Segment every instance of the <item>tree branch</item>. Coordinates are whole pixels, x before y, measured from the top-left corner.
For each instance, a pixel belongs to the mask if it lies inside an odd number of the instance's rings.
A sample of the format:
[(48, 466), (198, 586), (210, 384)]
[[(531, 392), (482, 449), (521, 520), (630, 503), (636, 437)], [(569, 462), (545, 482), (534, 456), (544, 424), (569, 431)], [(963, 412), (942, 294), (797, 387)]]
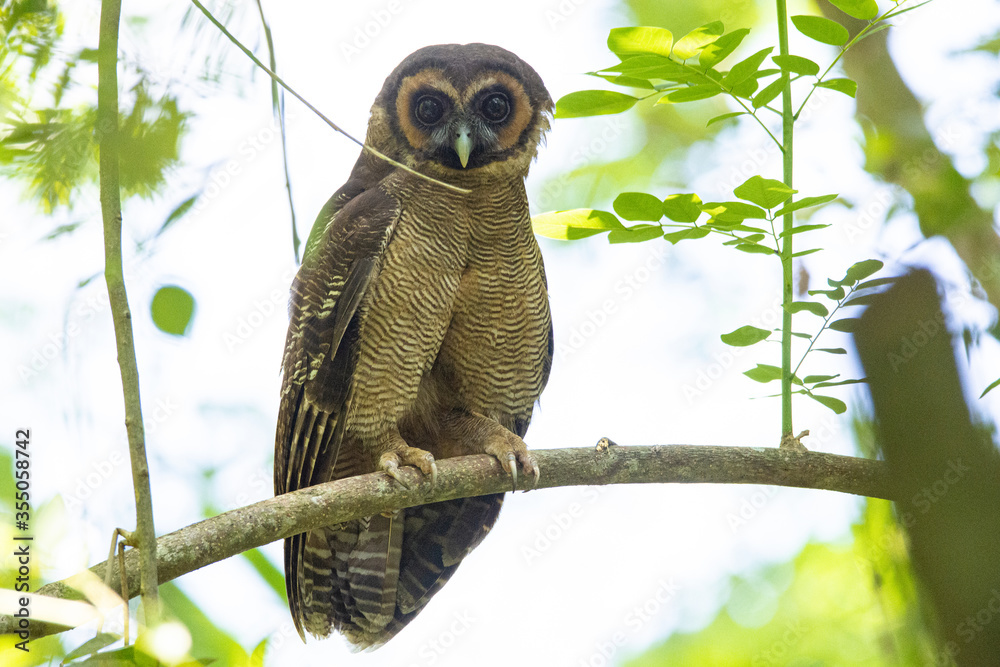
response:
[(118, 358), (124, 394), (125, 422), (129, 445), (137, 518), (133, 547), (138, 547), (142, 564), (142, 601), (147, 625), (153, 625), (159, 619), (157, 581), (157, 545), (153, 520), (148, 464), (146, 459), (138, 374), (130, 312), (124, 279), (121, 245), (122, 223), (119, 170), (120, 160), (118, 119), (119, 109), (118, 96), (117, 59), (121, 0), (102, 0), (98, 60), (98, 94), (97, 129), (100, 137), (99, 156), (100, 199), (103, 219), (105, 246), (105, 274), (115, 331)]
[[(405, 489), (383, 473), (362, 475), (303, 489), (218, 515), (163, 536), (158, 541), (158, 571), (160, 584), (245, 551), (298, 533), (388, 511), (434, 502), (510, 491), (510, 479), (493, 457), (481, 455), (439, 460), (437, 485), (432, 488), (414, 467), (400, 470), (413, 488)], [(884, 462), (815, 452), (801, 453), (773, 448), (672, 445), (645, 447), (609, 447), (605, 451), (583, 448), (532, 451), (542, 472), (537, 488), (636, 483), (702, 483), (763, 484), (827, 490), (887, 499), (896, 497)], [(80, 599), (80, 594), (62, 581), (45, 585), (35, 593), (59, 598)], [(134, 550), (125, 557), (129, 598), (138, 594), (138, 557)], [(33, 638), (65, 630), (61, 626), (31, 622)], [(13, 632), (16, 626), (11, 616), (0, 616), (0, 635)], [(106, 561), (89, 569), (103, 580)], [(112, 581), (118, 584), (117, 567), (112, 563), (115, 572)]]

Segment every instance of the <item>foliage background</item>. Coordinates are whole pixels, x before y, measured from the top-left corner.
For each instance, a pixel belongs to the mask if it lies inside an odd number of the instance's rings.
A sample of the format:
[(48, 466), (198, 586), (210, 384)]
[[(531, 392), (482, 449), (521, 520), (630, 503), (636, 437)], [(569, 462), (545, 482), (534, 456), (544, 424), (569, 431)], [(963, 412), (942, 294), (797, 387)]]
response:
[[(269, 664), (511, 664), (785, 664), (795, 659), (833, 664), (923, 664), (932, 648), (908, 573), (903, 539), (884, 505), (829, 493), (757, 487), (664, 487), (555, 490), (511, 497), (497, 527), (417, 620), (385, 649), (349, 658), (340, 640), (300, 644), (282, 600), (280, 544), (195, 572), (163, 590), (168, 606), (194, 635), (193, 655), (238, 664), (265, 639)], [(295, 268), (279, 135), (271, 116), (270, 83), (196, 14), (178, 2), (125, 3), (122, 30), (122, 98), (136, 140), (128, 149), (125, 218), (126, 275), (135, 326), (158, 531), (165, 533), (209, 515), (271, 496), (270, 467), (287, 288)], [(68, 3), (21, 35), (11, 30), (15, 9), (40, 3), (6, 3), (0, 101), (8, 132), (56, 120), (61, 134), (33, 138), (51, 149), (44, 160), (6, 133), (0, 156), (5, 178), (0, 183), (0, 345), (4, 369), (0, 470), (7, 470), (15, 428), (32, 428), (37, 583), (63, 577), (105, 557), (110, 529), (134, 523), (119, 379), (104, 283), (94, 147), (88, 143), (96, 80), (97, 3)], [(564, 244), (542, 240), (550, 283), (558, 349), (550, 382), (526, 440), (533, 447), (582, 446), (606, 435), (622, 445), (683, 443), (775, 446), (779, 435), (778, 404), (741, 374), (759, 361), (773, 363), (778, 349), (737, 353), (717, 336), (749, 321), (775, 327), (780, 318), (777, 267), (706, 244), (612, 246), (599, 238)], [(539, 71), (555, 98), (596, 84), (583, 74), (614, 62), (604, 43), (609, 27), (661, 24), (679, 35), (710, 20), (754, 28), (740, 51), (748, 54), (776, 41), (772, 2), (509, 2), (503, 10), (447, 0), (398, 0), (331, 5), (297, 2), (263, 6), (274, 36), (279, 71), (316, 105), (359, 137), (384, 76), (407, 54), (426, 43), (486, 41), (513, 49)], [(684, 107), (641, 108), (626, 115), (556, 122), (527, 184), (533, 213), (575, 207), (609, 208), (615, 193), (631, 189), (659, 194), (694, 191), (722, 199), (752, 173), (778, 177), (781, 158), (749, 124), (704, 126), (705, 119), (725, 110), (714, 100)], [(831, 92), (818, 98), (797, 136), (796, 186), (805, 196), (840, 191), (843, 200), (816, 213), (827, 251), (804, 259), (800, 276), (820, 285), (858, 259), (879, 256), (891, 267), (927, 264), (944, 279), (953, 329), (979, 340), (964, 361), (970, 397), (978, 397), (1000, 369), (996, 340), (981, 336), (995, 314), (972, 294), (964, 268), (944, 241), (923, 239), (906, 194), (864, 172), (865, 120), (855, 121), (853, 101)], [(888, 41), (894, 61), (924, 106), (924, 122), (987, 209), (999, 201), (996, 47), (968, 51), (996, 36), (1000, 15), (992, 2), (931, 3), (900, 20)], [(300, 237), (328, 195), (345, 180), (358, 150), (290, 99), (287, 125), (291, 179)], [(813, 431), (806, 445), (827, 452), (872, 452), (863, 424), (867, 409), (863, 388), (838, 392), (853, 408), (842, 417), (800, 400), (795, 425)], [(194, 297), (193, 317), (183, 336), (166, 335), (154, 325), (151, 304), (161, 287), (175, 285)], [(258, 55), (267, 51), (255, 4), (235, 1), (208, 5)], [(87, 631), (34, 644), (29, 665), (87, 640)], [(792, 32), (792, 51), (825, 62), (834, 54)], [(984, 415), (1000, 414), (997, 392), (975, 402)], [(10, 478), (0, 473), (0, 504), (10, 511)], [(818, 13), (813, 3), (792, 2), (789, 13)], [(12, 562), (3, 562), (0, 585), (9, 585)], [(8, 544), (11, 522), (2, 521), (0, 539)], [(861, 375), (850, 357), (843, 372)]]

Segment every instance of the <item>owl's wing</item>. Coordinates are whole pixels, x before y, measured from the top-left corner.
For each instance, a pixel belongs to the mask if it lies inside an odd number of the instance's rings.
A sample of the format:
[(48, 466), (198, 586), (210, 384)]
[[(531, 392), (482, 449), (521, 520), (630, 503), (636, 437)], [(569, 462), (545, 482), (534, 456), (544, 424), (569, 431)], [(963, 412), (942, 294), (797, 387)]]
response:
[(380, 264), (380, 260), (400, 213), (399, 202), (377, 187), (362, 192), (350, 199), (333, 217), (323, 237), (308, 254), (292, 285), (291, 316), (283, 362), (283, 380), (275, 446), (275, 493), (280, 494), (326, 481), (335, 462), (344, 427), (344, 414), (356, 357), (357, 335), (357, 310)]

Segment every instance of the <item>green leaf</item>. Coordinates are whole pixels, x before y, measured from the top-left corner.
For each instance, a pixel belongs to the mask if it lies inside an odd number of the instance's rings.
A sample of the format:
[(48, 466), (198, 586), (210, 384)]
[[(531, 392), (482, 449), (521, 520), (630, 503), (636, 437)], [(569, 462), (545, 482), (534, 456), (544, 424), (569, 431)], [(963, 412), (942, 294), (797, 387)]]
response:
[(772, 56), (772, 61), (779, 66), (782, 70), (797, 74), (809, 76), (817, 75), (820, 70), (820, 66), (810, 59), (794, 55), (779, 56)]
[(631, 243), (642, 242), (661, 237), (663, 236), (663, 229), (658, 225), (639, 225), (629, 228), (612, 230), (609, 234), (609, 242), (613, 244), (622, 243)]
[(743, 374), (753, 380), (761, 383), (765, 383), (776, 380), (780, 380), (782, 376), (782, 369), (775, 366), (763, 364), (759, 364), (754, 368), (743, 372)]
[(668, 195), (662, 203), (662, 211), (665, 216), (674, 222), (689, 223), (693, 223), (700, 217), (702, 200), (694, 193)]
[(843, 318), (845, 319), (836, 320), (828, 324), (828, 328), (832, 330), (849, 333), (853, 332), (860, 321), (858, 318)]
[(772, 333), (768, 330), (746, 325), (726, 334), (721, 334), (721, 341), (730, 346), (743, 347), (752, 345), (764, 340)]
[(856, 96), (857, 88), (857, 83), (851, 79), (845, 78), (833, 78), (835, 79), (826, 80), (815, 84), (816, 86), (833, 90), (843, 93), (853, 98)]
[(703, 204), (702, 210), (707, 213), (720, 222), (725, 223), (738, 223), (748, 218), (755, 219), (766, 219), (767, 216), (764, 210), (756, 206), (742, 202), (734, 201), (726, 202), (710, 202)]
[(805, 256), (822, 250), (822, 248), (813, 248), (811, 249), (795, 252), (790, 255), (794, 258)]
[(628, 192), (618, 195), (613, 204), (614, 210), (621, 218), (631, 221), (647, 221), (656, 222), (663, 216), (662, 203), (660, 199), (650, 194), (634, 192)]
[(846, 295), (845, 289), (841, 286), (837, 286), (836, 288), (829, 290), (810, 290), (806, 292), (811, 296), (821, 294), (834, 301), (838, 301)]
[(723, 243), (723, 245), (729, 246), (733, 246), (747, 243), (754, 244), (758, 243), (765, 238), (765, 234), (761, 233), (757, 233), (742, 237), (738, 237)]
[(807, 197), (788, 203), (779, 210), (775, 212), (775, 218), (786, 213), (801, 209), (820, 205), (832, 201), (839, 196), (836, 194), (814, 197)]
[(180, 219), (190, 210), (197, 200), (201, 193), (199, 192), (184, 201), (172, 210), (156, 234), (158, 236), (163, 233), (166, 229)]
[(862, 295), (854, 296), (843, 304), (843, 306), (863, 306), (872, 305), (870, 304), (881, 295), (878, 294), (864, 294)]
[(638, 98), (615, 91), (591, 90), (585, 90), (571, 93), (559, 99), (556, 104), (555, 118), (573, 118), (599, 115), (616, 114), (628, 110), (638, 102)]
[(747, 243), (734, 246), (736, 250), (752, 254), (765, 254), (769, 255), (776, 254), (774, 250), (766, 246), (755, 244)]
[(195, 306), (195, 301), (192, 295), (186, 290), (180, 287), (172, 285), (168, 285), (160, 288), (154, 295), (150, 305), (152, 319), (157, 328), (164, 332), (172, 335), (181, 336), (186, 334), (191, 322)]
[(998, 386), (1000, 386), (1000, 378), (999, 378), (993, 382), (981, 393), (980, 398), (983, 398), (985, 395)]
[(65, 655), (63, 662), (69, 661), (83, 656), (92, 654), (109, 645), (121, 639), (118, 635), (110, 633), (100, 633)]
[(711, 84), (701, 84), (683, 87), (673, 91), (659, 99), (656, 103), (680, 103), (708, 99), (722, 93), (722, 88), (717, 84), (713, 83)]
[(697, 28), (678, 40), (674, 45), (673, 50), (673, 55), (682, 60), (686, 60), (698, 54), (701, 49), (707, 45), (717, 40), (724, 32), (724, 27), (722, 23), (718, 21), (714, 21)]
[(846, 28), (834, 21), (823, 17), (806, 15), (791, 16), (791, 21), (798, 31), (812, 39), (828, 45), (840, 46), (846, 43), (850, 37)]
[(803, 378), (803, 382), (807, 384), (811, 384), (821, 382), (825, 382), (833, 379), (840, 376), (838, 375), (809, 375)]
[(850, 284), (862, 280), (875, 273), (883, 267), (884, 263), (878, 260), (871, 259), (861, 261), (856, 263), (849, 268), (846, 274), (845, 279), (846, 284)]
[(763, 208), (769, 209), (774, 208), (791, 197), (797, 191), (790, 188), (780, 181), (762, 178), (758, 175), (754, 175), (734, 190), (734, 194), (741, 199), (752, 202)]
[(647, 80), (626, 75), (611, 73), (589, 72), (588, 75), (595, 76), (613, 84), (625, 87), (641, 88), (648, 90), (655, 90), (655, 86)]
[(749, 29), (743, 28), (721, 36), (713, 42), (703, 47), (699, 55), (699, 64), (704, 67), (713, 67), (731, 54), (749, 33)]
[(834, 382), (828, 382), (824, 381), (817, 384), (813, 387), (813, 389), (829, 387), (836, 386), (841, 386), (861, 383), (865, 383), (868, 381), (865, 379), (847, 379)]
[(741, 112), (734, 112), (728, 113), (713, 117), (707, 122), (706, 127), (708, 127), (716, 123), (743, 115), (747, 114), (748, 112), (743, 111)]
[(821, 352), (833, 354), (847, 354), (847, 351), (843, 348), (814, 348), (813, 352)]
[(755, 109), (765, 106), (779, 95), (783, 90), (785, 81), (785, 77), (779, 77), (770, 83), (752, 98), (752, 104)]
[(710, 233), (710, 229), (703, 227), (692, 227), (669, 233), (664, 234), (664, 238), (672, 244), (676, 244), (680, 241), (694, 239), (703, 238)]
[(645, 55), (628, 58), (617, 65), (601, 70), (601, 73), (616, 72), (632, 77), (647, 79), (659, 79), (683, 82), (703, 78), (702, 74), (667, 57), (656, 55)]
[(545, 237), (561, 240), (572, 240), (584, 238), (610, 230), (623, 228), (615, 215), (609, 212), (591, 209), (573, 209), (569, 210), (545, 213), (537, 215), (532, 218), (532, 226), (535, 233)]
[(806, 311), (821, 317), (826, 317), (829, 313), (828, 309), (820, 303), (803, 301), (791, 303), (788, 309), (793, 314), (804, 311)]
[(858, 290), (878, 287), (895, 283), (898, 279), (898, 277), (886, 277), (863, 282), (856, 286)]
[(670, 56), (673, 40), (670, 30), (658, 27), (624, 27), (622, 28), (615, 28), (610, 31), (607, 43), (609, 49), (623, 60), (630, 56), (649, 54), (655, 54), (665, 56)]
[(782, 232), (779, 234), (779, 238), (824, 228), (831, 226), (830, 224), (811, 224), (809, 225), (802, 225), (793, 227), (793, 229), (787, 232)]
[(724, 87), (731, 88), (750, 78), (759, 68), (762, 63), (773, 50), (774, 47), (768, 47), (757, 52), (742, 61), (734, 65), (722, 81)]
[(833, 397), (818, 395), (810, 393), (809, 396), (818, 402), (832, 410), (837, 414), (843, 414), (847, 409), (846, 404), (842, 401)]
[(875, 18), (878, 14), (878, 6), (875, 0), (830, 0), (831, 4), (850, 16), (856, 19), (869, 21)]

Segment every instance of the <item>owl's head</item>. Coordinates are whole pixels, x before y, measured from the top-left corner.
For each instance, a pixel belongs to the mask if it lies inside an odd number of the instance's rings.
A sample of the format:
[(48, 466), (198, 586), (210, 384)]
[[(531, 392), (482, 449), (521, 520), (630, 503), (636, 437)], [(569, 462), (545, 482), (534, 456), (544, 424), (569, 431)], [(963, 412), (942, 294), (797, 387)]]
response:
[(553, 103), (539, 76), (529, 65), (512, 53), (497, 46), (475, 43), (428, 46), (415, 52), (402, 61), (387, 79), (373, 106), (367, 141), (379, 150), (416, 168), (424, 167), (436, 174), (445, 176), (471, 172), (525, 174), (543, 135), (548, 128)]

